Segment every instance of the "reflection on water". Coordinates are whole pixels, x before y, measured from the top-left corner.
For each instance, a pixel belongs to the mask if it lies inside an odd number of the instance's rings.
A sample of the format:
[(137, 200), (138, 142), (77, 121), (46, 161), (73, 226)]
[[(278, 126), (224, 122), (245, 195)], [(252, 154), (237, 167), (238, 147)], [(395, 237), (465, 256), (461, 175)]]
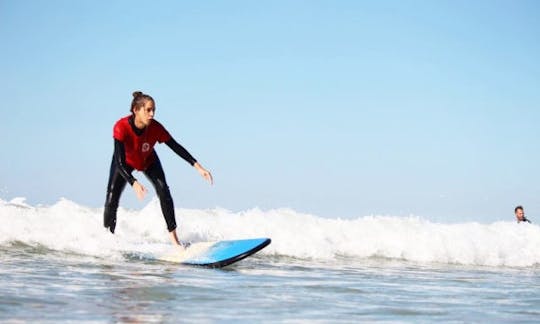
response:
[(189, 267), (131, 257), (115, 260), (92, 257), (15, 244), (0, 248), (0, 321), (88, 321), (136, 323), (198, 321), (231, 321), (240, 319), (247, 322), (292, 320), (319, 321), (383, 320), (396, 321), (487, 321), (498, 320), (527, 321), (536, 319), (540, 309), (540, 270), (536, 267), (522, 268), (473, 267), (430, 264), (416, 264), (390, 259), (363, 259), (342, 258), (324, 261), (260, 255), (244, 260), (233, 267), (222, 269), (209, 269)]

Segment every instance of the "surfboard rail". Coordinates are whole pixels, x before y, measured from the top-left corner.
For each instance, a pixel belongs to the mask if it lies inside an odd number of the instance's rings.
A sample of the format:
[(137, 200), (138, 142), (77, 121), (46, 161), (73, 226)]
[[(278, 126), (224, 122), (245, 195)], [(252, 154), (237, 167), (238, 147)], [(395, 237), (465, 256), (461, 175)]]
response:
[(180, 253), (171, 254), (159, 258), (160, 260), (178, 263), (186, 265), (213, 268), (220, 268), (230, 265), (258, 252), (270, 244), (271, 238), (255, 238), (253, 239), (229, 240), (210, 242), (200, 242), (191, 244), (184, 252)]

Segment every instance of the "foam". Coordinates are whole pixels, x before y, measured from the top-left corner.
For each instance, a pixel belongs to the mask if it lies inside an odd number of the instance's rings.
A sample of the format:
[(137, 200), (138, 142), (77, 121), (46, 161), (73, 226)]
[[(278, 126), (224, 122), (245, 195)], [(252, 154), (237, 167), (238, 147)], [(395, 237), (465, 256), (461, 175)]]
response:
[[(238, 212), (217, 208), (204, 210), (176, 209), (180, 239), (192, 242), (263, 237), (272, 237), (272, 244), (259, 253), (320, 260), (331, 260), (342, 256), (358, 259), (380, 257), (406, 260), (416, 262), (434, 262), (452, 264), (525, 267), (540, 264), (540, 226), (533, 224), (520, 224), (510, 221), (502, 221), (489, 224), (474, 223), (448, 224), (434, 223), (418, 217), (366, 216), (353, 219), (330, 219), (302, 213), (289, 209), (262, 210), (254, 209)], [(170, 244), (158, 201), (154, 199), (141, 210), (119, 209), (116, 234), (112, 235), (102, 227), (102, 208), (85, 207), (65, 198), (50, 206), (33, 206), (26, 204), (24, 198), (17, 198), (10, 201), (0, 200), (0, 245), (16, 242), (45, 246), (51, 249), (100, 257), (119, 258), (126, 252), (138, 254), (163, 252)]]

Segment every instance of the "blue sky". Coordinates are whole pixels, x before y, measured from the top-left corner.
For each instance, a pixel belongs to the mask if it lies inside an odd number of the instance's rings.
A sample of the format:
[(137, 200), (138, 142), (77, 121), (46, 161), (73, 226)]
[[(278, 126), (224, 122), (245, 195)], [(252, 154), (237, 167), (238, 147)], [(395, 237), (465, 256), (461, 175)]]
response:
[[(354, 217), (375, 214), (405, 216), (412, 214), (442, 222), (474, 221), (487, 222), (511, 218), (514, 205), (523, 203), (530, 218), (540, 220), (539, 152), (540, 88), (540, 2), (534, 1), (158, 1), (152, 2), (110, 1), (0, 1), (0, 85), (2, 124), (0, 174), (0, 198), (26, 197), (31, 204), (54, 204), (61, 196), (89, 206), (102, 207), (112, 151), (112, 126), (117, 119), (128, 114), (132, 91), (142, 90), (156, 99), (156, 117), (215, 177), (215, 187), (209, 187), (188, 164), (163, 145), (157, 146), (177, 207), (196, 208), (222, 207), (236, 211), (257, 207), (264, 209), (285, 207), (326, 217)], [(125, 190), (121, 205), (139, 209), (148, 202), (137, 202), (131, 190)]]

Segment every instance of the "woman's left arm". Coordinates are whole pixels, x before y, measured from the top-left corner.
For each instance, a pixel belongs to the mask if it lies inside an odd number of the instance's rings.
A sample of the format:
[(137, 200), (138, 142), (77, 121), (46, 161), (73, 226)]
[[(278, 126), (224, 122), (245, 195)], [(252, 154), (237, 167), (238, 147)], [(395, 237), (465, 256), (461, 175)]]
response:
[(175, 140), (172, 137), (164, 143), (170, 148), (178, 155), (197, 169), (201, 176), (207, 180), (212, 186), (213, 182), (213, 178), (210, 172), (205, 169), (186, 149)]

